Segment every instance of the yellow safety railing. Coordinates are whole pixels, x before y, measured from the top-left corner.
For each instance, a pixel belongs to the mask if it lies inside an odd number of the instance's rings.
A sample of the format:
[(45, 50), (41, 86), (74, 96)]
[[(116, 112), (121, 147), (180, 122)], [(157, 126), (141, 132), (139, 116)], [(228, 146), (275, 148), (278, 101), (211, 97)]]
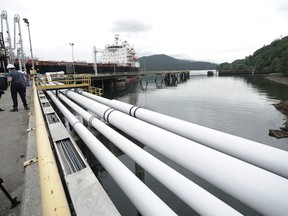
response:
[(36, 126), (37, 149), (38, 155), (39, 174), (40, 180), (40, 184), (42, 204), (42, 214), (45, 216), (57, 215), (66, 216), (71, 215), (69, 207), (64, 190), (59, 174), (56, 162), (52, 151), (47, 132), (39, 101), (35, 83), (34, 84), (34, 107)]
[[(88, 92), (96, 95), (101, 96), (103, 95), (103, 89), (98, 87), (94, 87), (91, 85), (92, 83), (91, 79), (92, 75), (90, 74), (78, 74), (78, 77), (70, 75), (66, 76), (64, 76), (64, 79), (53, 79), (53, 81), (57, 81), (62, 83), (66, 85), (64, 86), (62, 85), (59, 89), (61, 88), (62, 89), (66, 87), (69, 88), (83, 88), (87, 89)], [(44, 90), (55, 89), (58, 87), (52, 86), (46, 86), (46, 77), (43, 82), (44, 86), (37, 86), (37, 90)]]
[(88, 91), (89, 93), (94, 94), (98, 96), (102, 96), (103, 95), (103, 91), (102, 88), (94, 87), (89, 86)]

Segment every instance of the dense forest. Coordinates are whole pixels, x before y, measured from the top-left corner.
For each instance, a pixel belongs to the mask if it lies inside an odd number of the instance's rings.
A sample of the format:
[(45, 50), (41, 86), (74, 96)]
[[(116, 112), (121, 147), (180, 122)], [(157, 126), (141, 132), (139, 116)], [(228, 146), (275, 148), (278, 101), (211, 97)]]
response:
[(210, 62), (194, 61), (182, 60), (178, 59), (162, 54), (158, 55), (146, 56), (139, 58), (140, 66), (140, 71), (156, 71), (175, 70), (211, 70), (216, 69), (218, 65)]
[(274, 40), (270, 45), (265, 46), (265, 45), (261, 48), (257, 50), (251, 55), (242, 59), (236, 60), (231, 63), (222, 63), (218, 66), (217, 71), (235, 71), (239, 72), (241, 71), (245, 72), (262, 73), (269, 73), (274, 72), (286, 74), (288, 75), (288, 36), (281, 39)]

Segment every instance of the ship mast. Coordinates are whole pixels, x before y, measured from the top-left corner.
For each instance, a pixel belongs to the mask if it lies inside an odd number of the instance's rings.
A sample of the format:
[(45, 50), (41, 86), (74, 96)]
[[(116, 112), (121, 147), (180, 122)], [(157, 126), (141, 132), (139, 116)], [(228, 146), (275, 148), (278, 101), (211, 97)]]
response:
[(115, 44), (118, 45), (119, 38), (119, 34), (116, 34), (115, 37)]

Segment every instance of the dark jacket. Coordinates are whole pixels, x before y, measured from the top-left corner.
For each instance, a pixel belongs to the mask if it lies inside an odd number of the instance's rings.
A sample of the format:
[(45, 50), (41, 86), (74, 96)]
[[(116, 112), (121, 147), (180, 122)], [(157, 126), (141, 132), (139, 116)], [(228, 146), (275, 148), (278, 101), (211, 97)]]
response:
[(24, 86), (25, 80), (24, 82), (24, 77), (23, 73), (20, 72), (15, 69), (11, 70), (10, 70), (7, 76), (8, 77), (12, 77), (11, 87), (12, 86), (18, 87), (21, 86), (25, 87)]

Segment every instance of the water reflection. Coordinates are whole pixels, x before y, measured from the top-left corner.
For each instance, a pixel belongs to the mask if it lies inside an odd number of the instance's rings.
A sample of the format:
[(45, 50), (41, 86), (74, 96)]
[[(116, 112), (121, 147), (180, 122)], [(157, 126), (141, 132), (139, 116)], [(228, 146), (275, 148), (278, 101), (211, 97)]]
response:
[[(160, 78), (155, 84), (155, 77), (146, 77), (147, 82), (142, 80), (142, 88), (139, 81), (132, 82), (127, 85), (126, 91), (112, 95), (105, 95), (106, 98), (115, 99), (142, 107), (211, 128), (253, 140), (282, 149), (288, 150), (288, 140), (284, 139), (278, 140), (268, 135), (269, 129), (281, 127), (283, 123), (283, 115), (272, 106), (278, 101), (288, 97), (288, 87), (275, 83), (266, 79), (262, 76), (216, 77), (218, 76), (209, 77), (201, 75), (194, 75), (186, 82), (173, 87), (164, 85), (159, 89)], [(189, 207), (167, 189), (153, 177), (116, 147), (105, 138), (98, 134), (97, 136), (118, 158), (179, 215), (199, 215)], [(109, 175), (97, 161), (88, 154), (88, 158), (93, 166), (93, 170), (102, 183), (112, 200), (116, 205), (122, 215), (140, 215), (131, 202), (127, 198)], [(226, 201), (232, 206), (240, 211), (245, 215), (257, 215), (257, 213), (228, 195), (222, 192), (197, 176), (178, 166), (176, 164), (149, 148), (137, 143), (137, 144), (187, 177), (220, 198)], [(149, 83), (145, 87), (143, 89), (143, 83)]]
[(259, 75), (260, 76), (249, 76), (245, 77), (246, 82), (250, 84), (251, 84), (258, 89), (260, 93), (262, 93), (267, 94), (269, 98), (280, 100), (282, 100), (288, 98), (288, 87), (282, 84), (276, 83), (273, 81), (267, 79), (263, 76)]

